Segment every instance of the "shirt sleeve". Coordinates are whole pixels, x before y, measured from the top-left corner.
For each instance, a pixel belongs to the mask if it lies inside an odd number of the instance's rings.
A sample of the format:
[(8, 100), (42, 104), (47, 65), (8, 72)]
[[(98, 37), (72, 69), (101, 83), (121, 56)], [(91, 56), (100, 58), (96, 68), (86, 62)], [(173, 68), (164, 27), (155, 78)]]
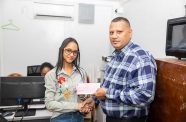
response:
[(126, 79), (129, 84), (125, 87), (122, 89), (108, 88), (106, 93), (106, 97), (109, 99), (111, 99), (115, 100), (120, 103), (120, 102), (124, 102), (126, 104), (133, 106), (146, 106), (144, 105), (149, 104), (153, 101), (155, 92), (155, 83), (156, 69), (156, 65), (152, 63), (141, 63), (141, 62), (136, 65), (133, 65), (132, 71), (128, 72), (128, 75)]
[(90, 81), (89, 77), (86, 71), (82, 68), (80, 68), (80, 71), (82, 76), (83, 82), (87, 83), (91, 82)]
[(61, 110), (61, 112), (67, 110), (77, 109), (78, 103), (74, 102), (66, 101), (60, 101), (60, 102), (55, 100), (56, 97), (60, 97), (58, 96), (56, 96), (56, 90), (57, 92), (56, 86), (56, 82), (57, 80), (55, 75), (55, 71), (53, 71), (51, 70), (50, 72), (45, 75), (45, 88), (46, 86), (45, 95), (45, 103), (46, 107), (48, 110), (60, 112)]

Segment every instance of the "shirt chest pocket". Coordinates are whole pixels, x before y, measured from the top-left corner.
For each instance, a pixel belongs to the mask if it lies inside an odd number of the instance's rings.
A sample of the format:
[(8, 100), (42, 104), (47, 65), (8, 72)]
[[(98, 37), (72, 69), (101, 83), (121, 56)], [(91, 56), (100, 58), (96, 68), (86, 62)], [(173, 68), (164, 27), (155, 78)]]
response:
[(112, 78), (109, 88), (120, 89), (124, 89), (122, 88), (126, 87), (127, 83), (126, 79), (127, 79), (126, 75), (127, 77), (127, 73), (126, 70), (122, 69), (117, 71), (113, 74)]

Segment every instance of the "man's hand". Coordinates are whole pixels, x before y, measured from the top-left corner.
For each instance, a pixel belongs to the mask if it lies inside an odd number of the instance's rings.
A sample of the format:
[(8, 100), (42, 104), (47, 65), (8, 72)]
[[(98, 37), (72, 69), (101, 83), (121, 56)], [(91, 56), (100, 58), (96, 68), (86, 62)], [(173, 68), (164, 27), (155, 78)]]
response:
[(96, 91), (95, 95), (97, 98), (97, 99), (101, 100), (105, 100), (106, 96), (106, 89), (104, 88), (98, 88)]

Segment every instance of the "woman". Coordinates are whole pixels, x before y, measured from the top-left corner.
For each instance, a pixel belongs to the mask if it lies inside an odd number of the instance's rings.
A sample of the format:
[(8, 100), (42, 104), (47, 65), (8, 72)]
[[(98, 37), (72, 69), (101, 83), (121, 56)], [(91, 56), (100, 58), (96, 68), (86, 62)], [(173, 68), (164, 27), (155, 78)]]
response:
[(53, 112), (51, 122), (84, 122), (83, 116), (84, 115), (79, 112), (81, 111), (83, 107), (83, 103), (78, 100), (79, 99), (76, 93), (76, 92), (75, 88), (78, 83), (82, 82), (86, 82), (86, 72), (79, 67), (80, 61), (80, 55), (79, 48), (78, 44), (76, 40), (72, 38), (68, 38), (63, 41), (63, 42), (60, 48), (59, 49), (58, 60), (55, 68), (49, 71), (45, 76), (45, 85), (46, 89), (45, 94), (45, 101), (46, 107), (48, 110)]

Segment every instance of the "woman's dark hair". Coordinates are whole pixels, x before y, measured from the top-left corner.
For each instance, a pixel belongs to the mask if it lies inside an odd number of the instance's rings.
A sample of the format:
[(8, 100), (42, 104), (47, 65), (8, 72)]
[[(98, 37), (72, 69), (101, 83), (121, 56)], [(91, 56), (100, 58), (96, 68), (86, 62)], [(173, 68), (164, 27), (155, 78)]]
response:
[(44, 69), (42, 68), (49, 67), (47, 68), (53, 69), (54, 67), (51, 63), (47, 62), (45, 62), (41, 64), (40, 68), (40, 72)]
[(63, 59), (64, 48), (71, 42), (73, 42), (77, 44), (78, 49), (78, 53), (75, 59), (72, 63), (80, 73), (81, 74), (79, 67), (80, 63), (80, 54), (78, 42), (73, 38), (69, 37), (70, 38), (66, 38), (62, 43), (59, 49), (58, 58), (58, 60), (56, 66), (56, 76), (57, 78), (57, 74), (58, 70), (61, 70), (63, 66), (64, 62), (63, 64), (64, 57)]

